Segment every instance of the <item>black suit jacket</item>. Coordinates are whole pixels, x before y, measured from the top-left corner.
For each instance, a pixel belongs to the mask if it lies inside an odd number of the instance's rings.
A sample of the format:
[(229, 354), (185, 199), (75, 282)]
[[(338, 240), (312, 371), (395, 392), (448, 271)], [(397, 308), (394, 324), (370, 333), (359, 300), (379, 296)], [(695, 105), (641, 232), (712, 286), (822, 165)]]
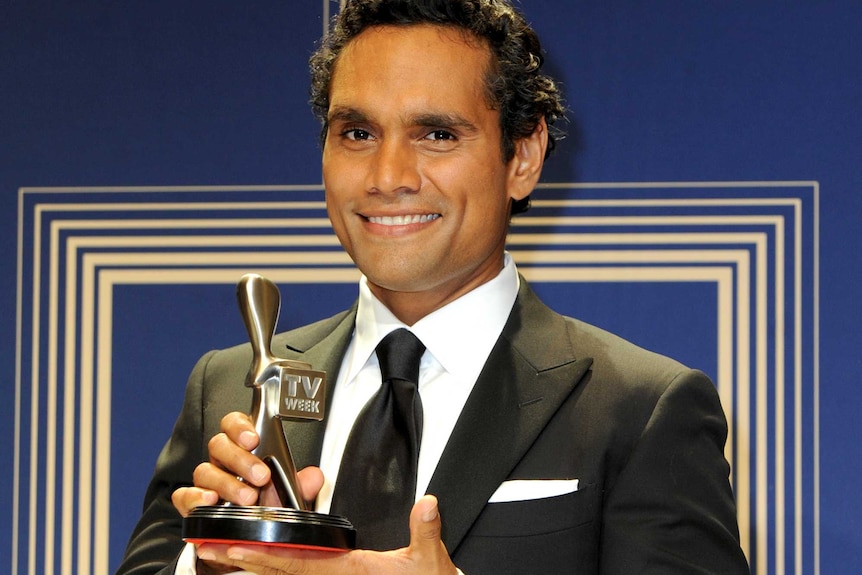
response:
[[(454, 561), (467, 575), (517, 573), (521, 574), (748, 573), (748, 567), (739, 545), (735, 509), (723, 449), (728, 430), (715, 388), (704, 374), (638, 347), (600, 329), (553, 312), (539, 300), (524, 280), (513, 311), (465, 406), (427, 490), (438, 497), (443, 524), (443, 540)], [(170, 573), (180, 548), (181, 520), (169, 501), (172, 490), (191, 483), (194, 466), (207, 459), (207, 441), (219, 431), (219, 421), (227, 412), (250, 408), (250, 391), (242, 385), (251, 358), (250, 347), (245, 345), (204, 355), (191, 374), (182, 411), (172, 435), (161, 454), (145, 500), (144, 513), (130, 541), (120, 574)], [(354, 326), (355, 309), (278, 336), (272, 342), (278, 356), (303, 360), (327, 372), (329, 385), (333, 385)], [(507, 479), (579, 479), (579, 490), (566, 495), (488, 504), (491, 495)], [(325, 423), (285, 422), (285, 430), (298, 466), (318, 464)]]

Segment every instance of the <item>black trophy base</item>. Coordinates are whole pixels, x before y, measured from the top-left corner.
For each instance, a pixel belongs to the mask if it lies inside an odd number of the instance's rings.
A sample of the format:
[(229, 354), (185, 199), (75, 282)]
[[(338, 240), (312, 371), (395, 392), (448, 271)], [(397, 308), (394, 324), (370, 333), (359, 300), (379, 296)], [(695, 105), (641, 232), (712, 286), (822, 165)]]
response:
[(296, 509), (258, 506), (202, 506), (194, 509), (183, 520), (182, 536), (185, 541), (197, 544), (204, 543), (234, 543), (259, 544), (320, 550), (347, 551), (355, 549), (356, 533), (349, 521), (341, 517)]

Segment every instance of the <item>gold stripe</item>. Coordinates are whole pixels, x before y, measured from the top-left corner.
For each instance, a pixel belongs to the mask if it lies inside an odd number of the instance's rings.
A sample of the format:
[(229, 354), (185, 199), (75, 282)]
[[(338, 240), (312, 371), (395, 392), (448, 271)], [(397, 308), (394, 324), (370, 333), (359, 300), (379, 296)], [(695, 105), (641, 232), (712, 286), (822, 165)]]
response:
[[(569, 205), (583, 207), (588, 205), (632, 206), (661, 205), (761, 205), (787, 206), (794, 205), (795, 244), (793, 249), (794, 265), (794, 297), (793, 299), (794, 326), (793, 327), (794, 347), (797, 356), (794, 358), (794, 419), (793, 455), (794, 460), (794, 502), (795, 502), (794, 518), (794, 555), (795, 555), (796, 572), (800, 572), (803, 558), (802, 515), (803, 450), (802, 450), (802, 330), (803, 301), (802, 301), (802, 208), (800, 199), (764, 198), (760, 199), (742, 198), (740, 199), (573, 200)], [(35, 205), (34, 229), (37, 231), (34, 238), (34, 268), (33, 309), (32, 316), (33, 317), (32, 357), (33, 372), (31, 375), (32, 392), (32, 403), (31, 403), (31, 464), (30, 465), (29, 572), (35, 575), (35, 535), (39, 518), (36, 516), (36, 505), (38, 500), (37, 486), (39, 462), (41, 461), (35, 450), (39, 442), (39, 330), (40, 330), (41, 314), (40, 285), (41, 285), (41, 226), (42, 218), (47, 212), (46, 205)], [(815, 434), (814, 438), (815, 455), (819, 454), (819, 431), (816, 426), (819, 425), (819, 331), (816, 325), (819, 311), (819, 259), (817, 249), (820, 249), (817, 235), (819, 232), (819, 188), (816, 182), (714, 182), (714, 183), (694, 182), (694, 183), (646, 184), (600, 184), (600, 185), (579, 184), (574, 186), (556, 184), (554, 187), (585, 188), (626, 188), (677, 187), (707, 188), (734, 187), (815, 187), (814, 242), (815, 242), (813, 268), (814, 268), (814, 338), (813, 338), (813, 350), (815, 361), (813, 399), (814, 399)], [(588, 243), (589, 240), (596, 242), (604, 240), (605, 245), (613, 243), (627, 245), (645, 244), (659, 240), (659, 243), (691, 243), (694, 236), (703, 245), (716, 245), (728, 242), (731, 235), (722, 231), (710, 234), (688, 234), (688, 241), (681, 238), (684, 234), (618, 234), (615, 242), (605, 234), (590, 234), (591, 237), (579, 235), (574, 240), (575, 234), (517, 234), (517, 227), (523, 223), (525, 225), (543, 226), (539, 218), (530, 219), (529, 216), (515, 219), (510, 245), (523, 245), (527, 243), (536, 243), (537, 245), (544, 245), (550, 240), (549, 235), (554, 235), (556, 240), (578, 244)], [(766, 259), (765, 247), (756, 246), (758, 270), (755, 278), (757, 309), (758, 313), (755, 319), (755, 336), (756, 338), (758, 397), (760, 398), (761, 389), (766, 390), (768, 382), (766, 381), (766, 349), (768, 336), (758, 326), (766, 326), (766, 309), (765, 308), (767, 291), (768, 270), (766, 268)], [(776, 385), (783, 390), (784, 362), (783, 355), (785, 353), (783, 326), (784, 296), (783, 230), (780, 239), (776, 230), (776, 263), (775, 263), (776, 303), (776, 357), (774, 359), (776, 368)], [(74, 441), (70, 439), (74, 434), (63, 434), (63, 543), (61, 546), (61, 561), (65, 565), (69, 564), (62, 558), (71, 557), (71, 543), (73, 535), (66, 529), (67, 521), (71, 521), (73, 508), (66, 487), (66, 479), (74, 461)], [(711, 222), (725, 222), (727, 225), (742, 225), (742, 222), (747, 220), (749, 224), (770, 225), (776, 228), (783, 226), (784, 217), (763, 218), (762, 216), (678, 216), (659, 218), (662, 225), (674, 225), (683, 222), (691, 223), (712, 217)], [(67, 374), (74, 374), (74, 345), (70, 347), (68, 334), (65, 340), (67, 349), (64, 368), (67, 401), (64, 403), (64, 428), (74, 422), (74, 399), (72, 399), (71, 408), (68, 399), (70, 396), (74, 398), (74, 377)], [(76, 284), (74, 261), (79, 249), (84, 249), (93, 244), (86, 241), (75, 243), (73, 251), (65, 253), (67, 262), (67, 282), (66, 285), (65, 300), (67, 303), (64, 317), (74, 317), (74, 287)], [(56, 284), (58, 275), (57, 259), (50, 259), (50, 274), (49, 276), (49, 357), (56, 353), (56, 341), (57, 315), (51, 315), (51, 308), (57, 313), (57, 299), (52, 307), (51, 294), (59, 287)], [(56, 373), (50, 375), (47, 383), (47, 405), (55, 407), (49, 407), (49, 420), (46, 422), (47, 444), (54, 446), (49, 449), (56, 450)], [(775, 470), (777, 485), (784, 485), (783, 479), (784, 442), (783, 411), (776, 404), (776, 419), (781, 417), (783, 421), (776, 421), (775, 449), (777, 450)], [(814, 491), (813, 495), (815, 537), (814, 538), (815, 569), (819, 572), (819, 536), (820, 536), (819, 515), (819, 463), (814, 457)], [(123, 192), (124, 191), (229, 191), (239, 189), (235, 187), (198, 187), (198, 188), (96, 188), (87, 190), (93, 192)], [(128, 220), (104, 224), (104, 220), (93, 221), (79, 221), (80, 228), (73, 224), (68, 229), (132, 229), (136, 225), (130, 224)], [(569, 221), (593, 222), (591, 225), (607, 225), (609, 222), (630, 222), (631, 225), (649, 225), (644, 223), (646, 221), (657, 222), (657, 219), (645, 220), (637, 217), (637, 222), (628, 218), (577, 218)], [(152, 247), (152, 240), (163, 240), (162, 247), (183, 246), (193, 248), (193, 244), (183, 244), (182, 241), (167, 238), (134, 238), (127, 246), (137, 242), (137, 247)], [(325, 264), (313, 261), (325, 253), (302, 254), (307, 265), (350, 265), (350, 261), (342, 256), (342, 259), (331, 258)], [(308, 245), (337, 246), (333, 236), (302, 236)], [(782, 545), (784, 545), (783, 525), (786, 520), (784, 506), (776, 504), (776, 535), (782, 538)], [(54, 526), (53, 506), (46, 505), (45, 534), (46, 535), (46, 544), (56, 530)], [(250, 244), (273, 246), (298, 245), (289, 243), (289, 240), (282, 244), (273, 243), (281, 239), (283, 236), (271, 238), (247, 237)], [(20, 190), (23, 206), (24, 193), (48, 191), (52, 192), (65, 191), (80, 193), (85, 190), (81, 188), (28, 188)], [(757, 426), (764, 425), (764, 432), (757, 435), (766, 439), (767, 418), (759, 411), (766, 408), (765, 401), (758, 400)], [(249, 262), (246, 255), (245, 261), (253, 265), (286, 265), (283, 261), (267, 263), (267, 258), (282, 254), (256, 254), (260, 259), (255, 262)], [(242, 188), (261, 191), (270, 189), (284, 191), (289, 189), (304, 190), (310, 186), (257, 187), (254, 186)], [(18, 521), (13, 526), (13, 565), (17, 564)], [(749, 300), (743, 298), (739, 290), (744, 286), (747, 289), (748, 283), (743, 281), (740, 273), (737, 274), (737, 299), (741, 303)], [(125, 243), (125, 238), (87, 238), (92, 240), (99, 240), (105, 242), (103, 245), (116, 246), (118, 242)], [(766, 539), (769, 530), (765, 521), (759, 523), (758, 535), (758, 546), (761, 538)], [(314, 222), (313, 227), (328, 227), (329, 225), (325, 218), (312, 218), (305, 223)], [(743, 306), (737, 306), (737, 331), (740, 333), (749, 331), (740, 329), (743, 322), (738, 320), (744, 315)], [(224, 220), (210, 220), (214, 228), (237, 228), (242, 226), (226, 225)], [(614, 255), (615, 261), (624, 261), (628, 255), (644, 255), (637, 250), (629, 250), (627, 254)], [(49, 478), (56, 487), (55, 472), (51, 464), (46, 462), (46, 470), (51, 477), (46, 477), (46, 485)], [(173, 265), (187, 265), (182, 262), (192, 254), (170, 254), (178, 259)], [(237, 245), (238, 237), (223, 237), (221, 245)], [(154, 220), (143, 220), (153, 227), (148, 229), (163, 229), (166, 220), (159, 220), (161, 223), (153, 224)], [(105, 204), (105, 211), (118, 211), (123, 209), (122, 204)], [(189, 277), (189, 270), (171, 270), (173, 272), (180, 271), (184, 280), (177, 280), (177, 283), (187, 283)], [(323, 203), (305, 202), (303, 209), (319, 209)], [(75, 211), (68, 206), (53, 204), (52, 207), (59, 211)], [(288, 270), (288, 278), (273, 278), (280, 282), (290, 281), (296, 272)], [(230, 280), (224, 283), (234, 283), (236, 269), (222, 270), (228, 274), (232, 274)], [(759, 506), (766, 506), (767, 500), (765, 496), (760, 495), (756, 499)], [(739, 387), (740, 380), (737, 381), (738, 388), (737, 404), (739, 409), (743, 396)], [(15, 409), (20, 409), (20, 376), (16, 377), (19, 401)], [(767, 473), (758, 473), (758, 483), (768, 481)], [(94, 211), (94, 206), (81, 204), (77, 206), (81, 210)], [(18, 501), (18, 488), (15, 493), (15, 499), (13, 504), (13, 516), (17, 517), (15, 510)], [(157, 264), (158, 255), (146, 254), (147, 257), (152, 259), (152, 264)], [(783, 561), (784, 553), (776, 548), (776, 558)], [(778, 502), (778, 496), (784, 497), (784, 488), (778, 488), (776, 502)], [(784, 390), (780, 394), (776, 386), (776, 397), (784, 401)], [(320, 269), (314, 270), (315, 281), (320, 281)], [(288, 220), (279, 219), (267, 220), (279, 225)], [(751, 420), (743, 418), (741, 412), (736, 414), (739, 421), (746, 422)], [(16, 436), (20, 438), (20, 419), (16, 425)], [(189, 204), (176, 204), (178, 210), (188, 208)], [(708, 253), (710, 250), (680, 250), (681, 251)], [(171, 222), (200, 221), (200, 220), (173, 219)], [(53, 569), (53, 561), (46, 561), (46, 568)], [(559, 225), (559, 219), (548, 220), (547, 225), (552, 223)], [(244, 220), (260, 226), (260, 220)], [(683, 258), (681, 254), (669, 254), (671, 258)], [(53, 489), (49, 489), (46, 496), (53, 498)], [(16, 463), (15, 481), (17, 482), (19, 474)], [(749, 373), (738, 366), (738, 378), (741, 372)], [(266, 273), (272, 277), (273, 269), (266, 269)], [(766, 547), (759, 557), (766, 558)], [(282, 203), (286, 207), (294, 207), (289, 202)], [(738, 270), (743, 271), (744, 264), (738, 264)], [(742, 346), (737, 342), (739, 349), (748, 349), (748, 346)], [(543, 200), (534, 201), (534, 205), (539, 206)], [(72, 238), (69, 239), (67, 248), (72, 247)], [(202, 209), (199, 204), (193, 204), (196, 210)], [(51, 231), (53, 241), (55, 229), (53, 224)], [(740, 243), (747, 244), (751, 238), (747, 238)], [(737, 437), (737, 450), (742, 439)], [(147, 206), (147, 209), (154, 209), (152, 203)], [(54, 557), (46, 551), (46, 558)], [(763, 572), (758, 564), (757, 573)], [(71, 338), (72, 344), (75, 340), (73, 332)], [(19, 234), (19, 242), (23, 241), (23, 237)], [(16, 441), (16, 453), (20, 444)], [(725, 297), (719, 289), (720, 298)], [(127, 253), (125, 256), (125, 261), (129, 261)], [(144, 270), (148, 275), (152, 270)], [(737, 453), (737, 457), (741, 461), (742, 457)], [(273, 205), (267, 202), (258, 204)], [(50, 366), (57, 362), (49, 361)], [(79, 552), (82, 546), (79, 539)], [(19, 254), (21, 253), (21, 244), (19, 244)], [(723, 351), (718, 350), (721, 358)], [(19, 219), (23, 218), (23, 214), (19, 214)], [(289, 224), (298, 220), (289, 220)], [(196, 245), (214, 245), (200, 243)], [(47, 461), (53, 461), (54, 458), (48, 458)], [(645, 236), (652, 236), (648, 241)], [(765, 456), (766, 450), (760, 452)], [(67, 330), (70, 324), (67, 319)], [(204, 227), (202, 224), (196, 230)], [(238, 265), (235, 259), (233, 265)], [(64, 226), (65, 222), (57, 225)], [(113, 265), (122, 265), (122, 262)], [(19, 327), (19, 336), (22, 329)], [(683, 260), (672, 260), (672, 261), (683, 261)], [(68, 502), (68, 513), (67, 513), (67, 502)], [(170, 208), (171, 204), (166, 204)]]

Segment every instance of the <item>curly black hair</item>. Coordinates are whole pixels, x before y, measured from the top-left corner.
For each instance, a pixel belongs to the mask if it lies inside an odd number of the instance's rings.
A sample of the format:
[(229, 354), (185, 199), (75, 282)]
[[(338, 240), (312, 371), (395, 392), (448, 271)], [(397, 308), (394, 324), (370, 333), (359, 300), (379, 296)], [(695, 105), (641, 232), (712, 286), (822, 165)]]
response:
[[(559, 88), (553, 79), (539, 71), (544, 61), (538, 36), (521, 13), (506, 0), (348, 0), (334, 21), (330, 32), (310, 59), (312, 111), (322, 124), (321, 141), (325, 140), (328, 124), (329, 93), (334, 65), (344, 47), (364, 30), (372, 26), (430, 24), (460, 28), (487, 42), (492, 55), (491, 64), (486, 74), (486, 88), (489, 104), (499, 111), (502, 136), (502, 152), (504, 161), (508, 162), (515, 154), (515, 142), (532, 134), (542, 117), (548, 125), (548, 157), (561, 133), (553, 124), (564, 115), (564, 106)], [(525, 211), (529, 208), (529, 196), (512, 204), (512, 215)]]

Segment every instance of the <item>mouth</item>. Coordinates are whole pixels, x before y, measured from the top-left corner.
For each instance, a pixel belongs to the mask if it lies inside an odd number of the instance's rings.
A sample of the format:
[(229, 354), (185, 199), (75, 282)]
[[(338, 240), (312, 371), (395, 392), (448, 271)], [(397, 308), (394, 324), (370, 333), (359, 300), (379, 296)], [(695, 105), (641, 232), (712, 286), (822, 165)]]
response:
[(366, 218), (370, 223), (388, 226), (399, 226), (424, 223), (438, 219), (440, 214), (414, 214), (410, 215), (382, 216), (370, 216)]

